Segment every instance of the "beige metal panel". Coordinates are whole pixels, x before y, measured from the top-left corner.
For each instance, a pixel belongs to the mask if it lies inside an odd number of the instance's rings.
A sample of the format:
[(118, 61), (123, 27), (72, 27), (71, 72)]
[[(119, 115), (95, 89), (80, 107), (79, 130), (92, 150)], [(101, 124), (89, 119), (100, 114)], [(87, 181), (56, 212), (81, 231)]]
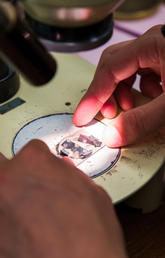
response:
[[(34, 119), (51, 114), (62, 113), (73, 113), (79, 101), (87, 89), (94, 75), (95, 67), (78, 56), (74, 55), (55, 54), (58, 65), (58, 70), (57, 75), (48, 85), (41, 87), (33, 87), (28, 85), (28, 83), (21, 79), (21, 85), (20, 89), (15, 97), (19, 97), (27, 102), (14, 109), (0, 116), (1, 132), (0, 151), (9, 158), (12, 156), (12, 147), (13, 141), (16, 135), (21, 128)], [(136, 144), (121, 149), (121, 155), (118, 161), (113, 168), (102, 175), (94, 179), (97, 184), (102, 186), (108, 193), (111, 197), (114, 203), (118, 202), (125, 199), (130, 196), (141, 188), (155, 176), (165, 157), (165, 130), (162, 129), (158, 131)], [(147, 100), (139, 94), (136, 94), (137, 102), (142, 103)], [(104, 119), (101, 121), (108, 125), (108, 120)], [(66, 102), (70, 102), (72, 105), (66, 105)]]

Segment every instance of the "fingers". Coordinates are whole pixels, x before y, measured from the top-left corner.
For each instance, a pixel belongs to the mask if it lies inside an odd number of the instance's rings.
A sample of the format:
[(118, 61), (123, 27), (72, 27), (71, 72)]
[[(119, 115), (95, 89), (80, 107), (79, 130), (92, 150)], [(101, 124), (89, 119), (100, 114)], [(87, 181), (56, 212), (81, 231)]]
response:
[[(79, 104), (73, 117), (73, 121), (77, 126), (81, 126), (86, 124), (94, 118), (97, 113), (111, 96), (117, 87), (118, 83), (124, 80), (134, 74), (140, 68), (144, 69), (149, 68), (155, 71), (160, 71), (162, 79), (162, 86), (165, 90), (165, 39), (162, 35), (160, 30), (162, 25), (158, 25), (149, 30), (143, 35), (137, 39), (125, 43), (110, 47), (104, 52), (100, 62), (98, 66), (93, 80), (88, 91)], [(125, 110), (129, 109), (132, 104), (131, 96), (128, 91), (128, 99), (125, 93), (125, 98), (124, 99), (118, 90), (118, 94), (117, 94), (121, 104)], [(161, 89), (157, 87), (156, 90), (151, 90), (153, 95), (159, 95)], [(146, 88), (144, 91), (148, 91)]]
[(121, 108), (126, 111), (127, 110), (128, 110), (134, 107), (134, 98), (132, 92), (131, 94), (131, 90), (125, 83), (121, 82), (118, 86), (115, 92), (115, 96)]
[(101, 109), (101, 111), (102, 115), (106, 118), (109, 118), (110, 119), (115, 117), (117, 113), (117, 104), (115, 99), (113, 95), (105, 102), (105, 103)]
[(133, 95), (131, 91), (133, 84), (136, 78), (136, 74), (133, 75), (125, 80), (119, 83), (115, 91), (115, 96), (119, 105), (120, 105), (121, 109), (125, 110), (125, 111), (130, 109), (134, 107), (134, 99)]
[(102, 108), (103, 104), (99, 99), (98, 100), (94, 93), (88, 91), (87, 95), (84, 96), (78, 106), (74, 114), (72, 119), (73, 123), (77, 126), (82, 126), (86, 124), (92, 120), (93, 118), (99, 111)]
[(134, 107), (134, 99), (133, 95), (131, 91), (133, 84), (136, 78), (136, 77), (135, 73), (134, 75), (124, 80), (118, 84), (114, 94), (106, 101), (101, 109), (101, 111), (102, 115), (106, 118), (112, 119), (113, 118), (117, 115), (118, 106), (117, 103), (118, 103), (120, 107), (124, 110), (128, 110)]
[(161, 75), (162, 87), (163, 90), (165, 90), (165, 39), (161, 32), (161, 29), (162, 25), (158, 25), (153, 27), (138, 39), (139, 43), (137, 48), (139, 67), (142, 68), (149, 68), (156, 72), (156, 73)]
[(110, 126), (107, 127), (104, 133), (104, 141), (108, 146), (113, 147), (118, 147), (127, 145), (132, 143), (136, 141), (140, 138), (151, 132), (152, 132), (159, 128), (165, 124), (165, 115), (164, 117), (165, 109), (165, 93), (162, 93), (160, 96), (148, 103), (144, 105), (130, 110), (121, 114), (116, 118), (113, 121)]
[(142, 75), (140, 83), (140, 88), (144, 96), (150, 97), (151, 98), (155, 98), (157, 97), (163, 92), (162, 87), (160, 84), (160, 77), (157, 75), (153, 73), (148, 73), (150, 74), (146, 74)]
[(104, 104), (109, 98), (117, 87), (118, 82), (129, 77), (137, 71), (138, 65), (136, 55), (136, 49), (132, 43), (132, 41), (126, 43), (126, 48), (124, 44), (120, 46), (118, 43), (118, 49), (109, 53), (104, 57), (104, 61), (101, 61), (97, 69), (93, 80), (87, 92), (81, 101), (77, 108), (73, 117), (73, 121), (77, 126), (81, 126), (86, 124), (91, 121), (98, 112), (103, 106)]

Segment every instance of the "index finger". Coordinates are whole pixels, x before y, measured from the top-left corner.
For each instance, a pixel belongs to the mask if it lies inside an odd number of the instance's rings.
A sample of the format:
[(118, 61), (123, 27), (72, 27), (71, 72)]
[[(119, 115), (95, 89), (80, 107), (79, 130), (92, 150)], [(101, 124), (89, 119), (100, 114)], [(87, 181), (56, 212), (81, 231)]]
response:
[[(87, 92), (81, 101), (77, 108), (73, 117), (73, 121), (77, 126), (81, 126), (86, 124), (92, 120), (107, 100), (112, 94), (116, 87), (119, 82), (129, 77), (136, 72), (140, 68), (153, 68), (155, 64), (160, 64), (159, 68), (163, 71), (162, 67), (164, 67), (165, 63), (161, 56), (165, 55), (164, 47), (165, 45), (165, 41), (160, 31), (161, 25), (157, 25), (149, 30), (143, 35), (137, 39), (125, 42), (127, 43), (117, 44), (116, 48), (113, 46), (106, 50), (94, 76), (94, 78)], [(165, 81), (165, 76), (161, 71), (161, 75), (164, 75), (162, 79)]]

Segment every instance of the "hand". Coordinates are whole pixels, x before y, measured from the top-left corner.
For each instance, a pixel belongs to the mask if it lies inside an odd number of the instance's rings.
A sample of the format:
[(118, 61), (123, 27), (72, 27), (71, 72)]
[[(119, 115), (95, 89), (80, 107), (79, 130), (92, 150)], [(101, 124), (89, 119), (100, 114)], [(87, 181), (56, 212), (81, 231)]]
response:
[(89, 178), (75, 167), (63, 160), (55, 157), (44, 143), (37, 140), (34, 140), (23, 148), (11, 161), (0, 155), (0, 227), (1, 231), (0, 238), (0, 258), (12, 257), (21, 258), (96, 258), (102, 257), (107, 258), (122, 258), (126, 257), (121, 230), (110, 199), (103, 189), (98, 186)]
[[(112, 120), (111, 125), (105, 133), (104, 136), (106, 144), (112, 147), (117, 147), (126, 145), (134, 142), (138, 139), (164, 125), (165, 125), (165, 93), (162, 91), (165, 90), (165, 39), (160, 31), (161, 25), (159, 25), (152, 28), (143, 35), (137, 39), (124, 42), (111, 46), (104, 51), (99, 63), (93, 80), (87, 92), (81, 101), (77, 108), (72, 121), (78, 126), (84, 125), (91, 121), (100, 110), (105, 118), (113, 118), (117, 112), (117, 101), (121, 108), (126, 111), (121, 113), (120, 115)], [(140, 86), (142, 93), (146, 96), (153, 98), (153, 100), (142, 106), (134, 108), (134, 101), (131, 89), (137, 73), (141, 75), (141, 79)]]

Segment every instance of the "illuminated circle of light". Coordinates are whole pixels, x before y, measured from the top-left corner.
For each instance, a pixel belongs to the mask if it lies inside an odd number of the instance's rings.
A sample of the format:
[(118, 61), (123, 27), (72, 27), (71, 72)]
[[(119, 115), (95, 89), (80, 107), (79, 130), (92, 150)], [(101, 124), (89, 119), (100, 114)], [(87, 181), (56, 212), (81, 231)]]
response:
[[(64, 138), (75, 133), (81, 129), (72, 124), (72, 114), (61, 114), (54, 114), (38, 118), (28, 123), (21, 128), (18, 132), (14, 138), (12, 146), (12, 150), (14, 155), (26, 144), (33, 139), (39, 139), (45, 142), (48, 146), (51, 152), (56, 155), (57, 154), (56, 149), (57, 144)], [(110, 170), (118, 160), (120, 155), (120, 148), (113, 149), (106, 147), (108, 146), (103, 146), (103, 147), (86, 159), (76, 166), (81, 170), (90, 177), (93, 178), (97, 177)], [(102, 138), (103, 132), (105, 125), (102, 123), (94, 119), (91, 123), (83, 127), (84, 130), (90, 134), (100, 139)]]

